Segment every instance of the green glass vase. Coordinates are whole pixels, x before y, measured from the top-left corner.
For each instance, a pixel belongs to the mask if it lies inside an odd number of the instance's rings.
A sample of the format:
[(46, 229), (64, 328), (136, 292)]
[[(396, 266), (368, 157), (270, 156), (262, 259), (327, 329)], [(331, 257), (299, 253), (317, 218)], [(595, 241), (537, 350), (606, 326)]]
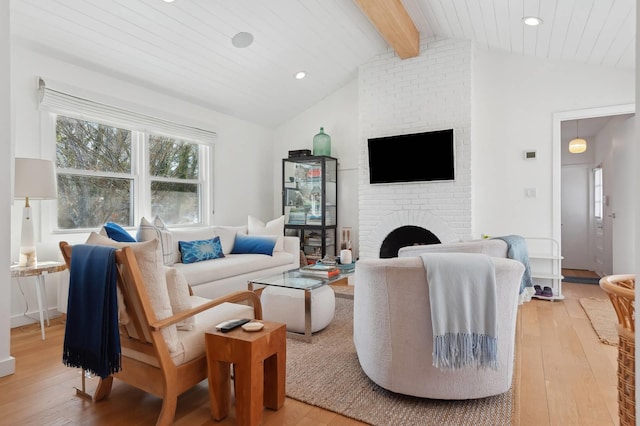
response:
[(324, 129), (322, 126), (319, 133), (314, 136), (313, 141), (313, 156), (331, 156), (331, 139), (329, 135), (324, 133)]

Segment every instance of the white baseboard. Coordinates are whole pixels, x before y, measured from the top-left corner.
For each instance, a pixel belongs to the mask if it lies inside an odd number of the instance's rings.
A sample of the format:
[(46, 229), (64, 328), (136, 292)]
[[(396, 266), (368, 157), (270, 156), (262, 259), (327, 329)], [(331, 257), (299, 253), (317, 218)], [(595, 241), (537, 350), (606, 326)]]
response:
[(7, 357), (9, 358), (0, 361), (0, 377), (2, 377), (10, 375), (15, 373), (15, 358), (11, 356)]
[[(11, 316), (11, 328), (14, 328), (35, 323), (39, 323), (39, 311), (32, 311), (25, 314)], [(49, 308), (48, 311), (50, 320), (61, 315), (61, 313), (55, 308)], [(46, 314), (44, 319), (46, 327)]]

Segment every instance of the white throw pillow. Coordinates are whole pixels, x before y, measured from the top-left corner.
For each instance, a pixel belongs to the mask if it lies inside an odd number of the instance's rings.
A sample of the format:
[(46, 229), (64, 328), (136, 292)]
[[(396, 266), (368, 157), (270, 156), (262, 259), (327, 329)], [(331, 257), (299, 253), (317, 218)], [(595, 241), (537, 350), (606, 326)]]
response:
[(268, 235), (277, 237), (276, 243), (273, 252), (279, 252), (284, 251), (284, 227), (285, 219), (284, 215), (271, 221), (266, 224), (260, 220), (250, 215), (248, 217), (248, 235)]
[[(159, 240), (155, 239), (146, 242), (132, 243), (120, 243), (92, 232), (86, 242), (86, 244), (107, 246), (118, 248), (131, 247), (133, 251), (144, 282), (145, 289), (149, 298), (157, 320), (161, 320), (169, 317), (173, 315), (167, 287)], [(162, 332), (170, 352), (175, 353), (179, 349), (177, 330), (174, 324), (162, 330)]]
[[(189, 289), (187, 281), (183, 274), (175, 268), (165, 266), (165, 273), (167, 284), (167, 288), (173, 313), (174, 315), (176, 314), (192, 308)], [(195, 322), (195, 316), (192, 316), (176, 324), (178, 330), (184, 330), (188, 331), (193, 329)]]
[(236, 229), (232, 227), (214, 226), (213, 229), (215, 233), (220, 239), (221, 244), (224, 254), (227, 255), (231, 253), (233, 249), (234, 244), (237, 231)]
[(136, 236), (136, 240), (140, 242), (149, 241), (156, 238), (160, 241), (160, 245), (162, 253), (163, 263), (168, 266), (172, 265), (174, 263), (173, 240), (171, 232), (166, 227), (163, 221), (157, 216), (156, 216), (153, 223), (149, 222), (146, 218), (142, 217)]

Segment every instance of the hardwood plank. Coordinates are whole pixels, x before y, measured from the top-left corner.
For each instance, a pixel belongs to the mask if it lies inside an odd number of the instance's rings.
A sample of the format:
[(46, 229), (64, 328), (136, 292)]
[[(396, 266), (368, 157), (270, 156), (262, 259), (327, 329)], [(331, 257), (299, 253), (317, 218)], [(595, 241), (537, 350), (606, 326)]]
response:
[(519, 350), (521, 366), (521, 376), (519, 380), (520, 388), (520, 421), (522, 425), (546, 425), (550, 424), (547, 400), (546, 384), (544, 375), (543, 362), (540, 340), (538, 312), (533, 303), (522, 305), (519, 314), (522, 319), (522, 340)]
[(573, 326), (565, 304), (559, 303), (548, 303), (539, 310), (540, 326), (543, 331), (541, 336), (543, 351), (543, 362), (547, 384), (547, 393), (551, 424), (565, 425), (570, 424), (577, 419), (581, 419), (581, 424), (596, 424), (600, 425), (613, 424), (606, 407), (600, 394), (601, 390), (598, 386), (594, 378), (587, 359)]

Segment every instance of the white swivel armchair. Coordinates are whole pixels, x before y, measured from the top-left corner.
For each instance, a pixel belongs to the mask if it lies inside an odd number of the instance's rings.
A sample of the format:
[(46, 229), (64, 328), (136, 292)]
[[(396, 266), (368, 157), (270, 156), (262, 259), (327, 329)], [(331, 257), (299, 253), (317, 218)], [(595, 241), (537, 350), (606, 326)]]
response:
[(520, 282), (524, 269), (521, 263), (510, 259), (492, 258), (495, 265), (498, 309), (498, 369), (464, 369), (452, 371), (442, 371), (432, 365), (433, 339), (428, 286), (425, 269), (421, 257), (402, 257), (389, 259), (363, 259), (358, 262), (355, 278), (354, 317), (354, 342), (361, 367), (368, 377), (383, 388), (397, 393), (435, 399), (475, 399), (504, 393), (512, 386), (516, 323)]

